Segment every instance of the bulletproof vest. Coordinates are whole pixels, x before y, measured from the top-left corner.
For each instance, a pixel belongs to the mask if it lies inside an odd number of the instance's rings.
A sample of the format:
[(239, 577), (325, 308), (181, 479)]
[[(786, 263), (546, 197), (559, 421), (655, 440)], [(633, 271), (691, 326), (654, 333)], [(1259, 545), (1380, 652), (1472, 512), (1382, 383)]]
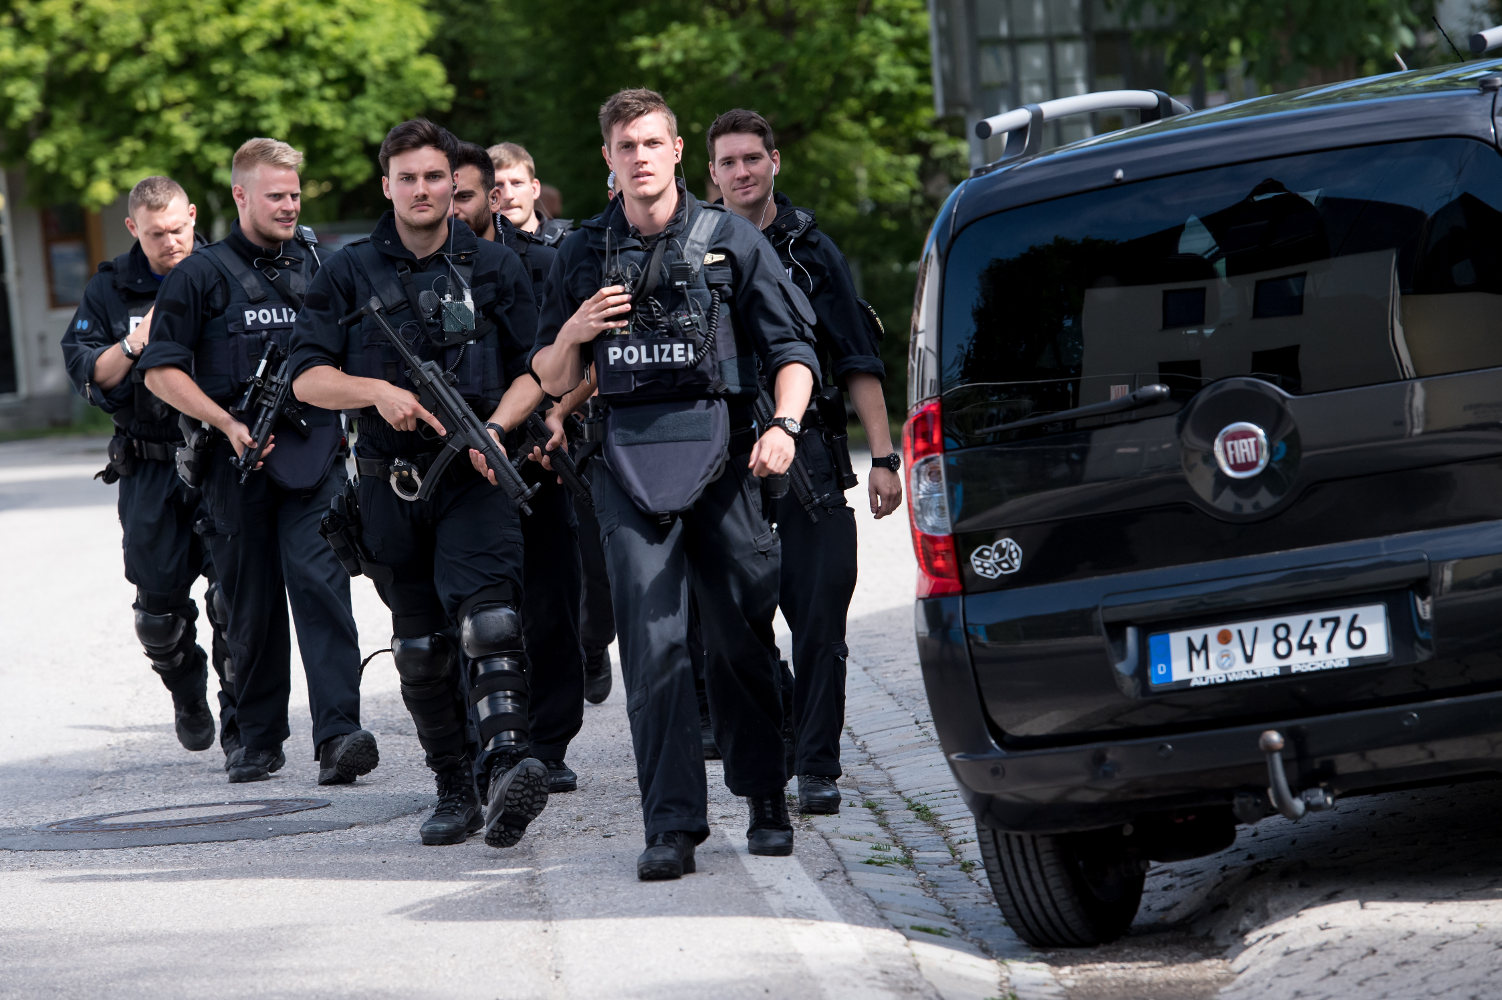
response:
[[(132, 392), (131, 404), (111, 414), (115, 425), (123, 431), (151, 440), (176, 440), (179, 435), (174, 411), (146, 388), (143, 373), (133, 367), (128, 375)], [(158, 284), (152, 281), (149, 294), (143, 293), (136, 283), (127, 284), (124, 277), (129, 254), (100, 264), (99, 272), (110, 274), (112, 283), (117, 293), (109, 302), (110, 333), (117, 342), (136, 329), (154, 304)]]
[(313, 274), (315, 257), (310, 253), (302, 257), (289, 255), (261, 258), (255, 268), (241, 254), (222, 241), (198, 249), (226, 279), (230, 299), (224, 310), (205, 324), (195, 348), (195, 378), (200, 388), (210, 397), (221, 403), (238, 391), (253, 375), (269, 339), (274, 341), (286, 353), (294, 322)]
[[(603, 279), (605, 285), (619, 284), (634, 289), (631, 326), (598, 338), (594, 353), (601, 397), (615, 403), (637, 403), (679, 399), (687, 400), (746, 395), (755, 392), (755, 358), (739, 356), (727, 302), (733, 271), (722, 255), (706, 253), (727, 216), (723, 207), (700, 204), (693, 209), (682, 236), (666, 232), (649, 248), (640, 244), (606, 251)], [(607, 242), (614, 234), (606, 229)]]
[(549, 218), (543, 221), (535, 235), (546, 245), (552, 247), (558, 246), (573, 228), (573, 220)]
[[(493, 284), (473, 285), (474, 250), (448, 255), (451, 290), (457, 300), (466, 286), (470, 288), (474, 311), (475, 329), (456, 334), (443, 331), (441, 302), (432, 310), (424, 309), (424, 301), (408, 261), (383, 255), (366, 237), (348, 244), (355, 265), (374, 295), (379, 298), (389, 321), (419, 357), (439, 363), (458, 392), (479, 411), (490, 412), (498, 403), (503, 389), (497, 328), (488, 315), (498, 292)], [(415, 391), (399, 353), (372, 319), (361, 321), (361, 349), (349, 358), (345, 370), (352, 375), (375, 378)]]
[(498, 232), (503, 233), (503, 243), (518, 255), (526, 269), (535, 300), (540, 303), (544, 286), (555, 254), (551, 252), (536, 252), (535, 248), (550, 246), (539, 237), (523, 233), (511, 226), (505, 229), (498, 228)]

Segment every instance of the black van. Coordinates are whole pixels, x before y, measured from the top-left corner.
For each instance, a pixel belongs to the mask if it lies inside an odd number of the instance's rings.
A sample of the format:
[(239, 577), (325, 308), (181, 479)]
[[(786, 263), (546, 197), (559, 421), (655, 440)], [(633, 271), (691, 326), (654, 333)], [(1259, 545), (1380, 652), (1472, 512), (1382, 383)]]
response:
[[(1373, 77), (1189, 114), (1151, 91), (1082, 96), (1002, 115), (1015, 152), (959, 185), (936, 218), (920, 266), (911, 344), (905, 453), (912, 531), (919, 564), (916, 640), (937, 730), (975, 818), (990, 881), (1009, 924), (1034, 945), (1088, 945), (1121, 935), (1135, 916), (1148, 863), (1198, 857), (1230, 846), (1238, 824), (1329, 807), (1350, 794), (1502, 771), (1502, 158), (1497, 141), (1502, 62)], [(1158, 120), (1042, 153), (1035, 147), (1049, 117), (1123, 104)]]

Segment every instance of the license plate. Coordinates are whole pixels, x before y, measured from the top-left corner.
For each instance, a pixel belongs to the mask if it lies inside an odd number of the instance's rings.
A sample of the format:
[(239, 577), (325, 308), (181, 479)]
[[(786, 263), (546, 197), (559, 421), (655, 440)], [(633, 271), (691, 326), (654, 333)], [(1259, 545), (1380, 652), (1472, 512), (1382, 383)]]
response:
[(1385, 605), (1373, 604), (1152, 634), (1148, 637), (1149, 679), (1151, 688), (1195, 687), (1346, 668), (1390, 657), (1391, 651)]

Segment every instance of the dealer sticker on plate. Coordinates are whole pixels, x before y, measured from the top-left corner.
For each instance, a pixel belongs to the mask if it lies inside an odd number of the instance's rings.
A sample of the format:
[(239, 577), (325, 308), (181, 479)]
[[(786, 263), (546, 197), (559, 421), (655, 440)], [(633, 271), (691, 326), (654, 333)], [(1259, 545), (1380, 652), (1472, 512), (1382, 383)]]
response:
[(1383, 604), (1375, 604), (1153, 634), (1148, 637), (1149, 679), (1152, 688), (1203, 686), (1338, 669), (1387, 658), (1391, 655), (1386, 609)]

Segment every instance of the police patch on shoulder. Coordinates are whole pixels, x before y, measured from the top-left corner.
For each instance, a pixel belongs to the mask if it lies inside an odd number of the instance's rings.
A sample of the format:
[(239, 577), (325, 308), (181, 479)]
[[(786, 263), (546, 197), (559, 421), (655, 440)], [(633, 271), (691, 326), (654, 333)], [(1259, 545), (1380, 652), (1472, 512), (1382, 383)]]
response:
[(1023, 554), (1021, 548), (1012, 538), (1006, 537), (976, 549), (970, 555), (971, 564), (977, 574), (987, 579), (996, 579), (1003, 575), (1014, 573), (1021, 569)]
[(726, 260), (726, 255), (718, 253), (706, 252), (704, 259), (704, 264), (707, 265), (718, 263)]

